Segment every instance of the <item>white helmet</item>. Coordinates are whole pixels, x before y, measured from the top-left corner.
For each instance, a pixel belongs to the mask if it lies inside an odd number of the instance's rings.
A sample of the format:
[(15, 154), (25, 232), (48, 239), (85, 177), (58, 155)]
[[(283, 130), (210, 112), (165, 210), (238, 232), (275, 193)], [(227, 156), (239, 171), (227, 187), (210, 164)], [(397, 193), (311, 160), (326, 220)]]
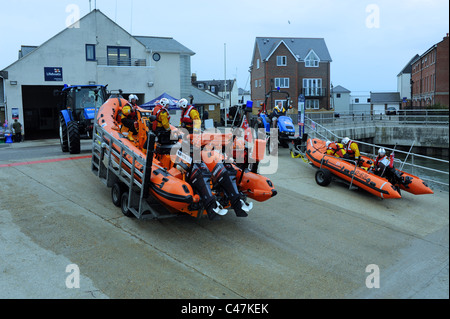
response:
[(167, 98), (162, 98), (159, 103), (161, 105), (165, 108), (167, 108), (169, 106), (170, 102)]
[(128, 98), (129, 102), (131, 102), (133, 98), (134, 99), (137, 101), (139, 100), (137, 96), (133, 94), (132, 94), (130, 95), (129, 96), (129, 100)]
[(184, 99), (179, 100), (178, 105), (179, 107), (184, 109), (185, 108), (188, 106), (188, 102), (187, 100), (183, 98)]
[(326, 143), (326, 144), (327, 149), (332, 142), (328, 140)]
[(380, 148), (378, 151), (378, 153), (380, 156), (384, 156), (386, 153), (385, 149), (384, 148)]
[(346, 137), (342, 139), (341, 143), (345, 145), (349, 143), (350, 139), (347, 137)]

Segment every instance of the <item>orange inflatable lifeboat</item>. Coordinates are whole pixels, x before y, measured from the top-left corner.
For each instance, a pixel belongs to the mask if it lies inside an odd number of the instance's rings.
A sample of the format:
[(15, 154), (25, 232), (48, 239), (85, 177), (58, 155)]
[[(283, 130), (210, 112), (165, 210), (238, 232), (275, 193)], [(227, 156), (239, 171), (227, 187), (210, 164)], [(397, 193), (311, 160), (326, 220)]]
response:
[[(274, 187), (270, 180), (240, 165), (221, 152), (224, 146), (231, 142), (236, 148), (236, 142), (231, 134), (204, 135), (199, 140), (184, 137), (178, 129), (172, 126), (171, 144), (162, 144), (153, 141), (157, 137), (151, 130), (151, 123), (153, 119), (150, 111), (142, 108), (137, 109), (138, 134), (130, 138), (128, 129), (121, 125), (119, 112), (129, 102), (119, 96), (113, 96), (102, 105), (98, 111), (96, 121), (97, 138), (102, 138), (96, 143), (109, 145), (111, 150), (111, 157), (118, 169), (129, 175), (133, 175), (136, 185), (143, 185), (145, 181), (145, 165), (151, 167), (148, 179), (148, 194), (143, 194), (144, 198), (149, 195), (163, 206), (170, 212), (176, 214), (183, 213), (199, 218), (205, 215), (214, 220), (218, 216), (226, 214), (228, 208), (233, 209), (238, 217), (245, 217), (252, 208), (252, 203), (247, 202), (247, 198), (259, 201), (264, 201), (276, 195)], [(194, 156), (185, 151), (186, 143), (191, 153), (194, 146), (201, 151), (201, 161), (194, 161)], [(146, 160), (148, 155), (152, 157), (151, 161)], [(120, 193), (120, 187), (114, 188)], [(259, 159), (258, 154), (253, 157)], [(121, 209), (126, 214), (127, 210)]]
[(378, 176), (371, 172), (370, 167), (374, 164), (370, 158), (362, 156), (362, 165), (358, 166), (352, 161), (326, 154), (326, 142), (319, 139), (308, 139), (306, 143), (306, 156), (313, 166), (317, 167), (316, 177), (316, 181), (319, 185), (324, 186), (328, 185), (331, 181), (333, 175), (378, 197), (386, 199), (391, 198), (401, 198), (400, 189), (407, 191), (413, 194), (432, 194), (433, 192), (423, 180), (413, 175), (398, 170), (398, 175), (402, 177), (402, 183), (394, 184), (390, 183), (386, 178)]

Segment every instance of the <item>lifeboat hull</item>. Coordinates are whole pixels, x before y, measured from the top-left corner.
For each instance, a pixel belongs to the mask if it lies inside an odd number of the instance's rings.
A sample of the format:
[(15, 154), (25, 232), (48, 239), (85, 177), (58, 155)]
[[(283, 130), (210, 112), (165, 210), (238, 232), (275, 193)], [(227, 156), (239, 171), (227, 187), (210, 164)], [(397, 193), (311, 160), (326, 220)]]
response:
[(306, 156), (315, 167), (327, 169), (334, 175), (378, 197), (385, 199), (390, 199), (401, 198), (401, 196), (394, 186), (385, 179), (374, 174), (368, 173), (365, 169), (357, 167), (353, 164), (337, 157), (326, 155), (326, 148), (325, 141), (318, 139), (308, 139), (307, 143)]

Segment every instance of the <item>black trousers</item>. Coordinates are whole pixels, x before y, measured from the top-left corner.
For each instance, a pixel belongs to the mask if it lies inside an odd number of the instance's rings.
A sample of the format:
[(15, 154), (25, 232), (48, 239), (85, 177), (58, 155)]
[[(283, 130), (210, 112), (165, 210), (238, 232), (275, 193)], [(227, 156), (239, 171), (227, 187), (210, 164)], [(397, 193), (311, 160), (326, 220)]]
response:
[(126, 127), (134, 134), (138, 134), (138, 133), (134, 125), (135, 121), (131, 119), (127, 118), (125, 118), (121, 120), (122, 124)]

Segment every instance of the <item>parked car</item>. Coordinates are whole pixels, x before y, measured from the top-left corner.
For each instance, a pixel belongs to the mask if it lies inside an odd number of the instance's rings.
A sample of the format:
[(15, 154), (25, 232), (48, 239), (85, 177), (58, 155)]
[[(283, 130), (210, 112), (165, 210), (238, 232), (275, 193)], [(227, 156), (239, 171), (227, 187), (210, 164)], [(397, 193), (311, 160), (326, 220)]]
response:
[(396, 108), (394, 107), (387, 107), (386, 112), (385, 114), (388, 115), (396, 115), (397, 113)]

